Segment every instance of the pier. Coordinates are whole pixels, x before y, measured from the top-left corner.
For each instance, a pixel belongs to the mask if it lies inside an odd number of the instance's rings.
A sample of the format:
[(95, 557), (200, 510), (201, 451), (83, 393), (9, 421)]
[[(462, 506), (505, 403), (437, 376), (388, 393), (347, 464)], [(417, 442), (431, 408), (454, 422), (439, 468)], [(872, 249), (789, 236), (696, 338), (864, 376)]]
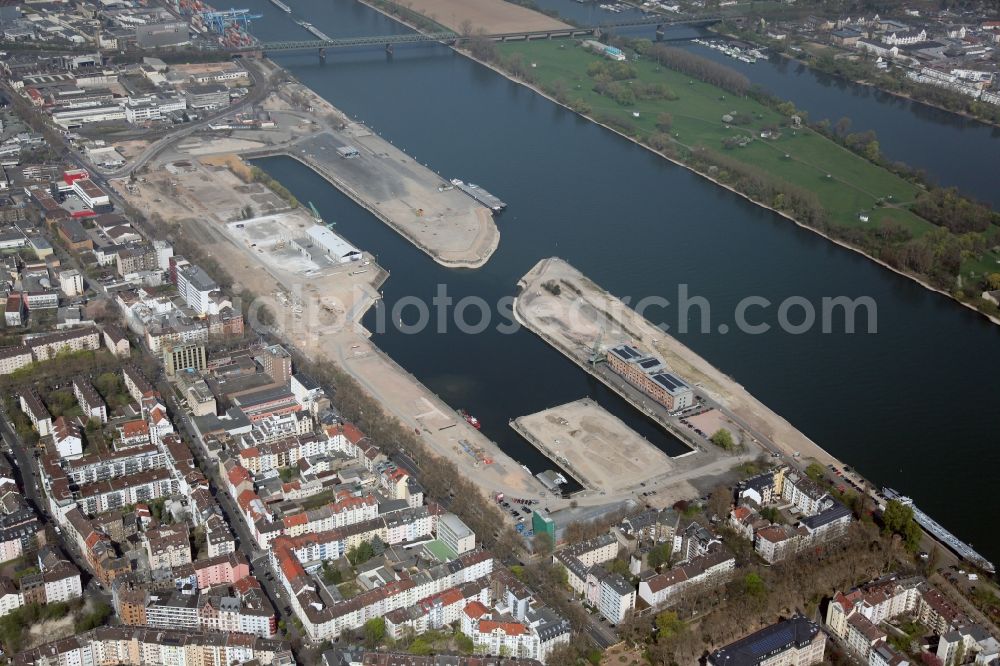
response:
[(495, 213), (499, 213), (507, 207), (506, 203), (479, 186), (471, 183), (466, 183), (457, 179), (452, 179), (452, 184), (457, 188), (478, 202), (494, 211)]
[(668, 456), (590, 398), (585, 398), (510, 421), (510, 427), (581, 484), (585, 489), (612, 494), (630, 490), (675, 467)]
[[(248, 153), (244, 157), (256, 158), (274, 155), (286, 155), (308, 166), (367, 211), (389, 226), (441, 265), (456, 268), (478, 268), (487, 262), (499, 245), (499, 234), (491, 210), (454, 188), (444, 188), (441, 177), (360, 123), (349, 122), (339, 127), (329, 127), (298, 142), (273, 149), (265, 149)], [(324, 100), (313, 96), (312, 103), (322, 113), (343, 117), (342, 113)]]
[(668, 367), (695, 387), (695, 393), (732, 423), (740, 438), (748, 443), (747, 450), (782, 453), (791, 459), (794, 454), (826, 465), (837, 460), (747, 392), (744, 388), (685, 346), (585, 277), (569, 264), (557, 258), (540, 260), (519, 282), (520, 291), (515, 301), (513, 311), (518, 322), (547, 341), (568, 358), (699, 453), (717, 454), (721, 450), (704, 438), (693, 434), (661, 405), (631, 385), (600, 361), (606, 348), (625, 342), (630, 342), (661, 358)]

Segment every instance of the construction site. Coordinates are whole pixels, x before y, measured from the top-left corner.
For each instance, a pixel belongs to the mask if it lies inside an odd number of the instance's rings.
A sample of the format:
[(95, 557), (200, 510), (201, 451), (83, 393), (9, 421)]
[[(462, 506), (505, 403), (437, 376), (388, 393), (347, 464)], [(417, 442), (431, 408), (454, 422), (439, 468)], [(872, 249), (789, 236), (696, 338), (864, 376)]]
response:
[[(712, 407), (720, 413), (700, 421), (706, 427), (726, 427), (742, 445), (736, 449), (750, 455), (783, 453), (791, 457), (811, 458), (823, 464), (837, 461), (814, 442), (750, 394), (740, 385), (686, 346), (640, 315), (561, 259), (550, 258), (539, 261), (519, 282), (519, 293), (513, 306), (517, 321), (544, 339), (570, 359), (628, 400), (641, 411), (649, 413), (655, 401), (635, 396), (624, 380), (611, 381), (596, 362), (610, 347), (627, 342), (661, 359), (666, 366), (697, 388), (696, 392), (707, 407)], [(703, 431), (704, 435), (688, 436), (687, 440), (696, 450), (711, 454), (715, 446), (706, 439), (712, 431)], [(653, 411), (658, 421), (676, 432), (686, 432), (677, 415), (665, 415)]]
[(637, 489), (653, 478), (673, 470), (676, 465), (667, 455), (589, 397), (512, 420), (511, 427), (572, 476), (585, 488), (604, 494), (614, 494)]

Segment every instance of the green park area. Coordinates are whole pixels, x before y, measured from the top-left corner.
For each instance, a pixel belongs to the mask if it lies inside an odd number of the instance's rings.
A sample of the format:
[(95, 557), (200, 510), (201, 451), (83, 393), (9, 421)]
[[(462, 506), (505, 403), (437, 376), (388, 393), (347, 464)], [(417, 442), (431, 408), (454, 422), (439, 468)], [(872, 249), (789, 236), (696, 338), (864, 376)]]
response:
[(609, 59), (594, 42), (563, 39), (495, 43), (472, 39), (470, 52), (541, 90), (569, 108), (634, 139), (720, 183), (891, 266), (926, 281), (990, 315), (1000, 314), (1000, 308), (980, 294), (1000, 286), (1000, 215), (953, 190), (923, 185), (916, 171), (883, 157), (874, 132), (852, 132), (847, 118), (814, 122), (790, 103), (756, 89), (741, 72), (686, 50), (642, 40), (616, 40), (623, 59)]
[[(917, 198), (919, 187), (862, 157), (804, 125), (795, 129), (779, 111), (749, 96), (735, 94), (644, 58), (616, 64), (568, 40), (540, 40), (528, 42), (508, 42), (497, 47), (506, 60), (519, 57), (538, 85), (550, 93), (554, 92), (591, 116), (644, 142), (666, 134), (680, 147), (694, 149), (702, 146), (815, 194), (831, 225), (874, 227), (891, 218), (918, 237), (935, 227), (905, 208)], [(628, 87), (640, 93), (613, 96), (595, 91), (595, 69), (627, 64), (636, 76), (619, 80), (610, 86), (612, 94)], [(861, 221), (861, 212), (868, 213), (868, 222)], [(770, 138), (761, 138), (761, 132), (769, 132)]]

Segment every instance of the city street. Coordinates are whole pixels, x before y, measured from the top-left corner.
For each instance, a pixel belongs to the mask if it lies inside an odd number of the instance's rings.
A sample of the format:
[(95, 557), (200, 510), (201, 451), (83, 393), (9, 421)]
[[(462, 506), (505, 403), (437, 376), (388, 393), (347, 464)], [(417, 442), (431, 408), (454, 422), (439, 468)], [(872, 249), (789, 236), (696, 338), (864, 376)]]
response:
[(175, 425), (194, 455), (199, 467), (211, 481), (213, 496), (222, 510), (223, 516), (235, 535), (238, 548), (251, 564), (251, 572), (257, 578), (280, 620), (284, 620), (289, 639), (307, 642), (308, 638), (300, 633), (293, 621), (294, 614), (284, 612), (291, 605), (286, 592), (277, 581), (266, 552), (258, 547), (234, 498), (225, 490), (226, 486), (219, 477), (218, 466), (209, 460), (207, 448), (192, 427), (188, 416), (177, 403), (173, 387), (168, 383), (161, 371), (156, 383), (157, 390), (161, 393), (174, 420)]

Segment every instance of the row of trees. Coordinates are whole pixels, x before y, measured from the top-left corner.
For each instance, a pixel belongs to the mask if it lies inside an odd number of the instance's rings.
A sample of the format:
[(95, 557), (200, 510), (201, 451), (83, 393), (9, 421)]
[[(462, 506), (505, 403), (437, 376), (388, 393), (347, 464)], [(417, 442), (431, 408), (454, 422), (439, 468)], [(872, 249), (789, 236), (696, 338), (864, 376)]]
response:
[(253, 166), (251, 169), (252, 181), (261, 183), (271, 190), (278, 196), (287, 202), (291, 208), (296, 208), (300, 204), (287, 188), (259, 167)]
[(775, 209), (785, 212), (804, 224), (818, 228), (826, 222), (827, 214), (817, 196), (813, 193), (737, 160), (703, 148), (692, 151), (689, 161), (693, 167), (753, 199)]
[(380, 403), (373, 399), (351, 376), (329, 361), (314, 362), (299, 356), (295, 363), (305, 369), (323, 384), (333, 389), (333, 403), (344, 418), (357, 424), (375, 445), (388, 455), (404, 453), (415, 460), (419, 469), (421, 483), (431, 497), (442, 498), (453, 496), (463, 499), (450, 505), (450, 510), (457, 514), (482, 540), (501, 559), (511, 556), (520, 546), (520, 539), (511, 527), (506, 526), (502, 515), (495, 505), (484, 497), (474, 483), (459, 472), (454, 463), (431, 452), (409, 428), (405, 427), (393, 416), (385, 412)]
[(651, 47), (646, 55), (655, 62), (661, 65), (688, 75), (737, 95), (742, 96), (748, 92), (751, 84), (747, 77), (735, 70), (685, 50), (660, 44), (656, 44)]
[(786, 561), (767, 567), (752, 562), (743, 567), (726, 585), (693, 590), (684, 596), (676, 606), (655, 616), (631, 616), (618, 627), (623, 637), (629, 643), (643, 646), (650, 664), (696, 663), (706, 650), (731, 642), (793, 611), (803, 612), (808, 616), (815, 612), (821, 600), (835, 590), (844, 590), (892, 570), (897, 564), (891, 541), (880, 534), (872, 523), (853, 523), (844, 538), (800, 554)]
[(933, 188), (919, 196), (913, 208), (914, 212), (936, 225), (942, 226), (955, 233), (982, 232), (987, 230), (993, 225), (1000, 225), (1000, 216), (989, 207), (961, 196), (955, 188)]

